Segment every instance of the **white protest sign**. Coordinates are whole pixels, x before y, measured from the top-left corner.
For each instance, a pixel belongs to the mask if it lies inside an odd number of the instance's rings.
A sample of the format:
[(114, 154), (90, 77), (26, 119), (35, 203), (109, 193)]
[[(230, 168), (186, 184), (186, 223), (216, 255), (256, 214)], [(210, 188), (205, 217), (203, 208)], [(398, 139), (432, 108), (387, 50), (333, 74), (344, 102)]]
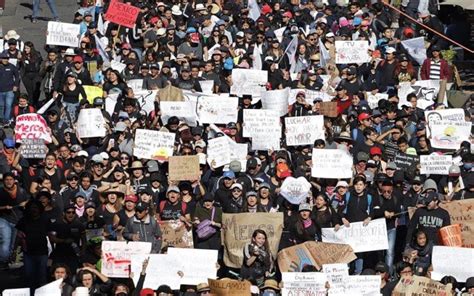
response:
[(453, 123), (460, 122), (464, 122), (465, 120), (464, 110), (461, 108), (454, 108), (452, 109), (444, 109), (424, 111), (425, 119), (427, 123), (428, 127), (426, 130), (426, 136), (429, 138), (431, 135), (430, 126), (433, 121), (439, 121), (443, 120), (448, 121)]
[(106, 134), (105, 121), (101, 110), (97, 108), (93, 108), (89, 109), (81, 109), (78, 117), (77, 124), (77, 132), (79, 137), (81, 138), (104, 137)]
[(329, 295), (342, 295), (345, 293), (344, 284), (349, 275), (349, 269), (347, 264), (339, 263), (333, 264), (323, 264), (322, 268), (324, 276), (325, 275), (330, 286)]
[(448, 149), (460, 149), (460, 144), (464, 141), (468, 141), (471, 133), (472, 122), (455, 122), (443, 120), (441, 121), (433, 121), (428, 123), (430, 124), (426, 128), (430, 130), (430, 138), (431, 144), (433, 148)]
[(350, 294), (350, 295), (371, 296), (380, 296), (381, 279), (380, 275), (352, 275), (354, 276), (349, 276), (345, 279), (344, 286), (345, 292), (344, 296)]
[(61, 285), (63, 281), (63, 279), (61, 278), (41, 287), (36, 289), (34, 295), (37, 296), (61, 296), (62, 294)]
[(363, 226), (363, 222), (355, 222), (350, 224), (350, 227), (341, 227), (337, 232), (332, 228), (323, 228), (322, 231), (323, 242), (349, 244), (356, 253), (363, 252), (388, 249), (388, 241), (385, 218), (372, 220), (367, 226)]
[(241, 172), (245, 172), (246, 170), (247, 159), (248, 149), (248, 145), (243, 143), (236, 143), (230, 138), (228, 138), (229, 145), (230, 151), (230, 161), (237, 160), (241, 163)]
[(282, 289), (282, 296), (297, 296), (299, 295), (326, 296), (326, 276), (324, 273), (312, 272), (305, 273), (299, 272), (283, 272), (282, 275), (283, 288)]
[(160, 109), (162, 114), (161, 118), (162, 118), (164, 124), (166, 124), (169, 118), (173, 116), (178, 117), (181, 121), (185, 121), (189, 126), (196, 126), (196, 114), (195, 110), (196, 106), (196, 103), (191, 101), (160, 101)]
[[(132, 263), (132, 256), (137, 254), (145, 255), (151, 253), (152, 244), (148, 242), (142, 242), (110, 241), (102, 241), (102, 268), (101, 272), (108, 277), (121, 278), (129, 278), (130, 272), (130, 266)], [(142, 262), (140, 262), (140, 267)]]
[(285, 116), (288, 112), (288, 106), (289, 88), (284, 88), (286, 89), (281, 89), (261, 92), (261, 100), (263, 109), (270, 110), (274, 110), (278, 112), (279, 116)]
[(107, 113), (111, 116), (113, 115), (119, 94), (108, 94), (108, 95), (105, 99), (105, 109)]
[(41, 139), (50, 144), (52, 141), (51, 135), (46, 121), (41, 115), (33, 113), (28, 113), (26, 114), (19, 115), (16, 117), (15, 132), (15, 140), (20, 141), (24, 139)]
[(346, 178), (352, 178), (352, 171), (353, 159), (351, 155), (344, 150), (336, 149), (313, 149), (312, 156), (312, 172), (311, 170), (312, 177), (321, 178), (329, 178), (333, 179)]
[(207, 161), (210, 166), (213, 161), (214, 163), (214, 167), (220, 167), (229, 163), (230, 163), (230, 149), (228, 139), (224, 137), (219, 137), (217, 138), (211, 139), (208, 141), (207, 154)]
[(285, 123), (286, 131), (285, 129), (286, 142), (288, 146), (312, 145), (316, 139), (325, 139), (324, 126), (324, 116), (320, 115), (315, 116), (309, 116), (287, 117), (285, 119)]
[(366, 92), (367, 99), (369, 107), (372, 109), (378, 108), (378, 102), (383, 99), (388, 100), (388, 94), (384, 94), (380, 93), (372, 94), (372, 92)]
[(420, 155), (420, 164), (421, 166), (420, 173), (426, 175), (431, 174), (448, 175), (449, 171), (449, 167), (453, 164), (452, 155)]
[[(417, 98), (417, 107), (422, 109), (426, 109), (428, 107), (432, 105), (437, 101), (437, 97), (440, 89), (440, 80), (418, 80), (410, 87), (414, 90), (412, 92), (416, 94)], [(445, 95), (445, 100), (444, 104), (447, 105), (447, 100)]]
[(268, 75), (267, 71), (246, 69), (240, 69), (234, 68), (232, 71), (232, 84), (230, 93), (238, 96), (247, 95), (251, 95), (254, 97), (260, 97), (261, 92), (265, 91), (265, 87), (268, 80)]
[(51, 45), (56, 45), (68, 47), (79, 47), (80, 29), (80, 25), (78, 24), (65, 23), (52, 21), (49, 21), (47, 25), (46, 44)]
[(306, 199), (311, 188), (311, 184), (307, 181), (305, 177), (301, 177), (295, 178), (290, 176), (286, 178), (282, 184), (280, 194), (287, 200), (292, 204), (298, 205)]
[[(420, 65), (422, 65), (424, 61), (427, 57), (425, 45), (425, 38), (423, 37), (416, 37), (418, 38), (414, 38), (401, 41), (402, 46), (406, 49), (409, 55)], [(421, 11), (423, 10), (419, 10), (417, 11)]]
[(147, 275), (143, 287), (158, 287), (161, 285), (165, 284), (171, 287), (171, 289), (180, 289), (180, 277), (178, 273), (181, 272), (180, 267), (176, 263), (175, 258), (167, 255), (168, 254), (137, 254), (132, 256), (131, 257), (131, 271), (135, 285), (137, 285), (144, 260), (149, 258), (147, 269)]
[(19, 288), (15, 289), (7, 289), (3, 290), (2, 295), (3, 296), (30, 296), (30, 289), (28, 288)]
[(193, 249), (175, 248), (168, 248), (168, 256), (173, 258), (176, 265), (183, 274), (183, 276), (180, 280), (180, 285), (196, 285), (203, 282), (207, 282), (207, 279), (216, 279), (217, 269), (216, 265), (218, 261), (218, 251), (216, 250)]
[(369, 42), (367, 40), (361, 41), (335, 41), (336, 57), (336, 64), (346, 64), (361, 63), (365, 63), (369, 61), (370, 57), (368, 53), (369, 46)]
[(288, 103), (290, 105), (294, 104), (296, 102), (296, 98), (298, 93), (301, 92), (305, 93), (305, 100), (308, 104), (312, 105), (315, 103), (313, 103), (315, 99), (320, 99), (324, 102), (328, 102), (332, 100), (332, 96), (327, 93), (322, 91), (318, 91), (303, 89), (291, 89), (289, 94)]
[(197, 114), (199, 122), (202, 124), (214, 123), (219, 124), (226, 124), (230, 122), (237, 122), (238, 110), (238, 97), (212, 96), (199, 96), (197, 103)]
[(403, 105), (407, 106), (411, 106), (411, 102), (410, 104), (407, 100), (407, 96), (411, 93), (415, 91), (414, 90), (411, 86), (412, 85), (411, 82), (400, 82), (398, 86), (399, 86), (398, 90), (398, 94), (399, 100), (398, 106), (400, 109)]
[(214, 81), (212, 80), (202, 80), (200, 81), (199, 81), (202, 91), (205, 94), (213, 94)]
[(276, 150), (280, 150), (280, 141), (281, 133), (280, 118), (277, 112), (273, 110), (253, 109), (245, 109), (243, 115), (244, 124), (243, 125), (243, 137), (252, 137), (252, 150), (266, 150), (271, 149)]
[(127, 84), (134, 92), (135, 93), (143, 90), (143, 79), (132, 79), (127, 81)]
[(162, 160), (166, 160), (173, 155), (174, 146), (176, 134), (174, 133), (157, 131), (155, 130), (137, 129), (135, 133), (134, 146), (133, 151), (133, 155), (139, 158), (147, 159)]
[(121, 61), (112, 60), (110, 66), (112, 69), (117, 71), (121, 73), (126, 67), (126, 64), (119, 62)]
[(471, 277), (473, 275), (474, 267), (474, 249), (472, 248), (451, 247), (445, 246), (433, 246), (432, 261), (433, 269), (431, 279), (438, 280), (445, 276), (453, 276), (460, 282), (465, 282), (467, 278)]
[(155, 110), (156, 95), (157, 97), (158, 90), (138, 90), (134, 92), (136, 100), (140, 107), (140, 109), (146, 111), (148, 115), (149, 113)]

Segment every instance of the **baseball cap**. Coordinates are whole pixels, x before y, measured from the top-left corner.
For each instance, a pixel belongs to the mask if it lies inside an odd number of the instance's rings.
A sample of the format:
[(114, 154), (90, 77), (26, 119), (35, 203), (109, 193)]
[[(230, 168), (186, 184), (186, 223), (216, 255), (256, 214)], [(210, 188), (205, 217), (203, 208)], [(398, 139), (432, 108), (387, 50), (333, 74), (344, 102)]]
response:
[(299, 212), (304, 211), (311, 211), (312, 209), (311, 205), (307, 203), (302, 203), (301, 205), (300, 203), (298, 210)]
[(172, 186), (168, 187), (168, 188), (166, 192), (167, 194), (171, 192), (181, 193), (180, 192), (180, 191), (179, 187), (175, 186)]
[(232, 179), (235, 178), (235, 173), (232, 171), (226, 171), (223, 173), (223, 177), (226, 178)]
[(372, 147), (370, 149), (370, 154), (371, 156), (376, 155), (382, 155), (382, 152), (380, 148), (376, 146)]
[(364, 112), (364, 113), (359, 114), (358, 116), (358, 120), (361, 121), (362, 121), (371, 117), (369, 114)]
[(239, 190), (243, 190), (243, 186), (239, 183), (234, 183), (230, 188), (230, 190), (232, 190), (236, 188), (241, 189)]

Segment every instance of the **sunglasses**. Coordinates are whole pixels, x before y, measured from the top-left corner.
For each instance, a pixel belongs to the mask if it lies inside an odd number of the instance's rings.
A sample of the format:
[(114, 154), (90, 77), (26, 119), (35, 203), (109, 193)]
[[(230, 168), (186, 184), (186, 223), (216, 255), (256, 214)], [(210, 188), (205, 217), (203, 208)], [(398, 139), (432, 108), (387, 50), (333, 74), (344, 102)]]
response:
[(121, 159), (129, 160), (128, 159), (130, 158), (128, 157), (121, 157)]

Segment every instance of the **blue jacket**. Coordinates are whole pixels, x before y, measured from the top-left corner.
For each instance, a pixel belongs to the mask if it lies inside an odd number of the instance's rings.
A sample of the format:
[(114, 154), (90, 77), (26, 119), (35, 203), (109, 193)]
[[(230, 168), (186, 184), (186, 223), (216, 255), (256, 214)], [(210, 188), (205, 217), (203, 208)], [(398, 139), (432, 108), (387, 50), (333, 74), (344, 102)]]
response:
[(0, 92), (5, 92), (12, 91), (14, 86), (19, 87), (20, 81), (19, 73), (17, 67), (10, 63), (9, 62), (6, 66), (2, 63), (0, 63)]

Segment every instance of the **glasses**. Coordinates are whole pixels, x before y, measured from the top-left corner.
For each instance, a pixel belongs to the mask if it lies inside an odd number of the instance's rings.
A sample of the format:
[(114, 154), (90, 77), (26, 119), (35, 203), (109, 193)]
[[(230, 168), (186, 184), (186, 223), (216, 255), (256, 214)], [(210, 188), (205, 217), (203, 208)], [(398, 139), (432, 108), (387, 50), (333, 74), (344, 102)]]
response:
[(128, 157), (121, 157), (121, 159), (128, 160), (130, 158)]

